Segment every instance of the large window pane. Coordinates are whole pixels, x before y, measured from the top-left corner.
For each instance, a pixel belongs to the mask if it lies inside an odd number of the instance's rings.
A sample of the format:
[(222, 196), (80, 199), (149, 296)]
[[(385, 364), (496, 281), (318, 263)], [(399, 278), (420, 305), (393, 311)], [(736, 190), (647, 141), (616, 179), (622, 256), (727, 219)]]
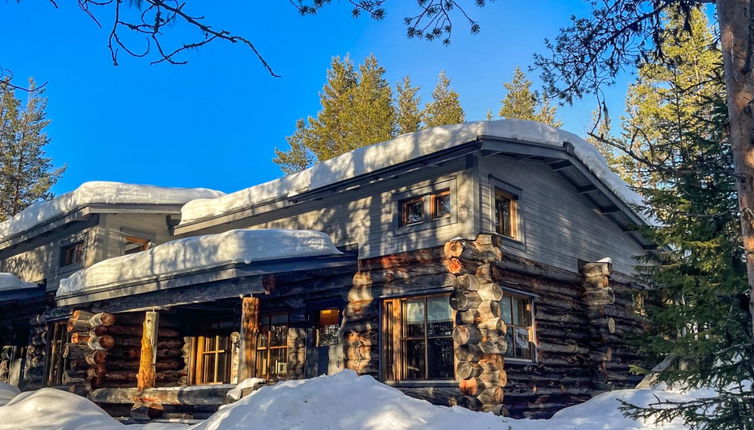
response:
[(425, 310), (424, 309), (425, 304), (423, 298), (418, 300), (412, 300), (404, 302), (404, 337), (424, 337)]
[(440, 297), (432, 297), (427, 299), (428, 313), (428, 319), (427, 336), (452, 336), (453, 322), (452, 308), (450, 307), (448, 298), (444, 296)]
[(425, 371), (425, 345), (424, 340), (409, 340), (404, 342), (405, 364), (405, 375), (406, 379), (423, 379)]
[(508, 324), (512, 324), (511, 317), (512, 317), (511, 308), (511, 296), (506, 296), (501, 299), (501, 318)]
[(448, 379), (454, 377), (454, 359), (453, 342), (452, 338), (434, 338), (428, 340), (428, 379)]
[(275, 325), (270, 327), (270, 346), (285, 346), (287, 343), (287, 325)]

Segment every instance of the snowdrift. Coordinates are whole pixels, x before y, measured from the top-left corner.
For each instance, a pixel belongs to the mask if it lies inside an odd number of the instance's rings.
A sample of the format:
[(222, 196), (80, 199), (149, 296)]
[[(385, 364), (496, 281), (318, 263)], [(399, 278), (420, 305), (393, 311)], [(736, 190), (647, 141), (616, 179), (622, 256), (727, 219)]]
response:
[(458, 407), (451, 408), (433, 405), (425, 401), (407, 397), (398, 390), (380, 383), (368, 376), (359, 376), (352, 371), (346, 370), (337, 374), (299, 381), (290, 381), (264, 387), (235, 403), (226, 406), (205, 421), (191, 427), (179, 424), (154, 424), (125, 426), (107, 415), (102, 409), (82, 397), (63, 391), (48, 388), (20, 394), (6, 405), (0, 407), (0, 430), (22, 429), (35, 430), (230, 430), (245, 429), (284, 430), (417, 430), (421, 429), (442, 430), (472, 429), (477, 430), (597, 430), (616, 429), (639, 430), (686, 430), (685, 426), (677, 421), (660, 426), (652, 422), (634, 421), (624, 417), (619, 410), (619, 399), (639, 405), (646, 405), (660, 399), (681, 400), (710, 395), (709, 390), (698, 390), (685, 393), (668, 389), (661, 385), (651, 389), (613, 391), (600, 395), (585, 403), (561, 411), (549, 420), (516, 420), (468, 410)]

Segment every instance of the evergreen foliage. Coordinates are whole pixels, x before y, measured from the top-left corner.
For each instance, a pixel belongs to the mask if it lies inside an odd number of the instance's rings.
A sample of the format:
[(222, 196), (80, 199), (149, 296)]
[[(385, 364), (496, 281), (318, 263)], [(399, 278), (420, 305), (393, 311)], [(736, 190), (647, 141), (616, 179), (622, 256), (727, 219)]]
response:
[(44, 147), (51, 141), (44, 131), (49, 122), (45, 112), (47, 103), (43, 90), (35, 87), (34, 81), (30, 80), (25, 104), (16, 96), (14, 87), (7, 81), (0, 82), (0, 221), (18, 213), (36, 201), (53, 197), (50, 189), (63, 173), (64, 168), (54, 169), (50, 158), (45, 157)]
[[(662, 421), (680, 417), (694, 429), (754, 429), (754, 400), (750, 385), (741, 382), (754, 380), (754, 360), (745, 268), (742, 248), (735, 178), (728, 130), (725, 86), (719, 71), (720, 53), (713, 48), (713, 40), (703, 13), (695, 9), (692, 15), (692, 31), (676, 38), (664, 38), (663, 57), (654, 56), (640, 66), (638, 80), (627, 95), (628, 113), (624, 120), (622, 137), (609, 143), (634, 161), (627, 173), (634, 177), (649, 206), (644, 210), (658, 221), (657, 226), (648, 229), (645, 234), (661, 248), (644, 260), (640, 270), (650, 288), (646, 309), (649, 320), (648, 331), (643, 337), (642, 349), (657, 358), (670, 357), (673, 364), (655, 375), (659, 381), (695, 387), (709, 386), (719, 393), (708, 398), (682, 403), (659, 402), (645, 409), (625, 404), (626, 413), (634, 417), (652, 416)], [(665, 19), (665, 31), (679, 34), (685, 23), (681, 14), (673, 14)]]
[(402, 81), (396, 85), (397, 100), (396, 101), (396, 117), (398, 134), (410, 133), (420, 130), (422, 118), (420, 106), (419, 88), (411, 86), (410, 76), (405, 76)]
[(278, 164), (285, 173), (293, 173), (307, 168), (315, 161), (327, 160), (357, 148), (389, 139), (394, 135), (395, 125), (395, 109), (392, 103), (392, 91), (388, 82), (384, 77), (385, 71), (378, 63), (374, 56), (368, 56), (357, 72), (350, 58), (341, 59), (334, 57), (327, 72), (326, 83), (320, 95), (321, 109), (317, 116), (297, 121), (296, 131), (286, 139), (291, 148), (288, 152), (275, 149), (276, 157), (272, 160)]
[(424, 122), (427, 127), (431, 127), (452, 124), (456, 124), (465, 122), (465, 115), (460, 103), (458, 93), (450, 88), (451, 81), (442, 70), (438, 76), (437, 84), (432, 93), (432, 101), (426, 105), (423, 114)]
[(551, 106), (548, 98), (539, 96), (537, 92), (531, 90), (532, 83), (521, 70), (519, 67), (515, 67), (512, 81), (503, 84), (507, 92), (505, 96), (501, 101), (502, 105), (498, 113), (500, 117), (508, 119), (520, 119), (540, 122), (557, 127), (563, 126), (561, 121), (557, 120), (556, 115), (557, 110), (555, 106)]

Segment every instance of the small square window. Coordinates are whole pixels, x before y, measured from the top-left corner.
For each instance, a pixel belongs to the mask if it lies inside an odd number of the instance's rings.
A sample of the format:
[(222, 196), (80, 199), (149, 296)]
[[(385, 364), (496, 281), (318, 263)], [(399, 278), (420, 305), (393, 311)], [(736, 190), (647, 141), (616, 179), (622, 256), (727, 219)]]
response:
[(401, 225), (404, 226), (422, 223), (424, 219), (424, 203), (423, 198), (416, 198), (414, 199), (405, 200), (401, 202)]
[(60, 252), (60, 267), (64, 267), (76, 264), (80, 264), (83, 262), (84, 250), (84, 242), (80, 241), (61, 247)]
[(332, 308), (330, 309), (323, 309), (319, 311), (317, 316), (318, 318), (316, 330), (316, 347), (329, 346), (334, 346), (338, 345), (338, 333), (340, 316), (340, 312), (338, 308)]
[(432, 218), (435, 219), (450, 216), (451, 212), (451, 196), (449, 191), (444, 191), (432, 195)]
[(128, 255), (140, 252), (149, 249), (151, 242), (150, 240), (133, 236), (126, 236), (124, 246), (124, 255)]
[(495, 192), (495, 202), (494, 207), (495, 211), (496, 233), (513, 238), (518, 238), (517, 226), (518, 220), (517, 208), (518, 210), (517, 198), (511, 194), (496, 187)]

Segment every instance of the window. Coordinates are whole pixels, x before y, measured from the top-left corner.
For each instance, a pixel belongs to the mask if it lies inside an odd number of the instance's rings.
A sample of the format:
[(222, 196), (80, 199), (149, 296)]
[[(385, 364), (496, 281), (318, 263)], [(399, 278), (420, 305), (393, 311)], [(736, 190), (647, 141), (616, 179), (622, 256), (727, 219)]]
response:
[(192, 383), (197, 384), (213, 384), (230, 383), (231, 349), (232, 344), (229, 335), (215, 335), (213, 336), (197, 336), (191, 338), (193, 355), (192, 375), (193, 373)]
[(288, 323), (287, 314), (273, 314), (260, 317), (260, 328), (257, 340), (255, 363), (255, 367), (256, 377), (270, 380), (283, 379), (287, 376), (287, 345)]
[(431, 195), (432, 207), (432, 218), (434, 219), (446, 217), (450, 216), (451, 212), (451, 197), (450, 192), (451, 191), (447, 190)]
[(518, 211), (517, 197), (499, 188), (495, 188), (495, 195), (494, 212), (496, 233), (513, 238), (518, 238), (518, 218), (517, 209)]
[(318, 314), (316, 330), (316, 345), (317, 347), (338, 345), (338, 336), (340, 313), (339, 308), (332, 308), (330, 309), (324, 309), (319, 311)]
[(416, 198), (412, 199), (401, 201), (401, 225), (404, 226), (421, 223), (424, 218), (423, 198)]
[(133, 236), (126, 236), (124, 246), (124, 255), (128, 255), (140, 252), (149, 249), (151, 242), (150, 240)]
[(505, 357), (533, 360), (535, 348), (533, 324), (533, 301), (529, 298), (507, 295), (501, 299), (501, 316), (508, 326), (507, 328), (506, 339), (508, 347)]
[(60, 252), (60, 267), (64, 267), (76, 264), (80, 264), (83, 262), (84, 250), (84, 241), (78, 241), (61, 247)]
[(385, 376), (387, 380), (423, 380), (450, 379), (454, 378), (454, 356), (452, 335), (454, 316), (447, 295), (429, 296), (387, 300), (383, 306), (385, 318), (383, 331), (385, 342)]
[(49, 386), (63, 385), (62, 377), (65, 370), (65, 360), (63, 356), (64, 350), (67, 343), (67, 323), (65, 321), (53, 323), (49, 329), (51, 334), (48, 344), (47, 357), (49, 357), (49, 361), (46, 378), (46, 385)]
[[(422, 223), (426, 221), (434, 220), (451, 216), (451, 195), (450, 190), (444, 190), (439, 192), (428, 194), (424, 196), (407, 199), (400, 202), (400, 226), (408, 226)], [(425, 214), (425, 206), (429, 212)], [(426, 199), (427, 205), (424, 204)]]

